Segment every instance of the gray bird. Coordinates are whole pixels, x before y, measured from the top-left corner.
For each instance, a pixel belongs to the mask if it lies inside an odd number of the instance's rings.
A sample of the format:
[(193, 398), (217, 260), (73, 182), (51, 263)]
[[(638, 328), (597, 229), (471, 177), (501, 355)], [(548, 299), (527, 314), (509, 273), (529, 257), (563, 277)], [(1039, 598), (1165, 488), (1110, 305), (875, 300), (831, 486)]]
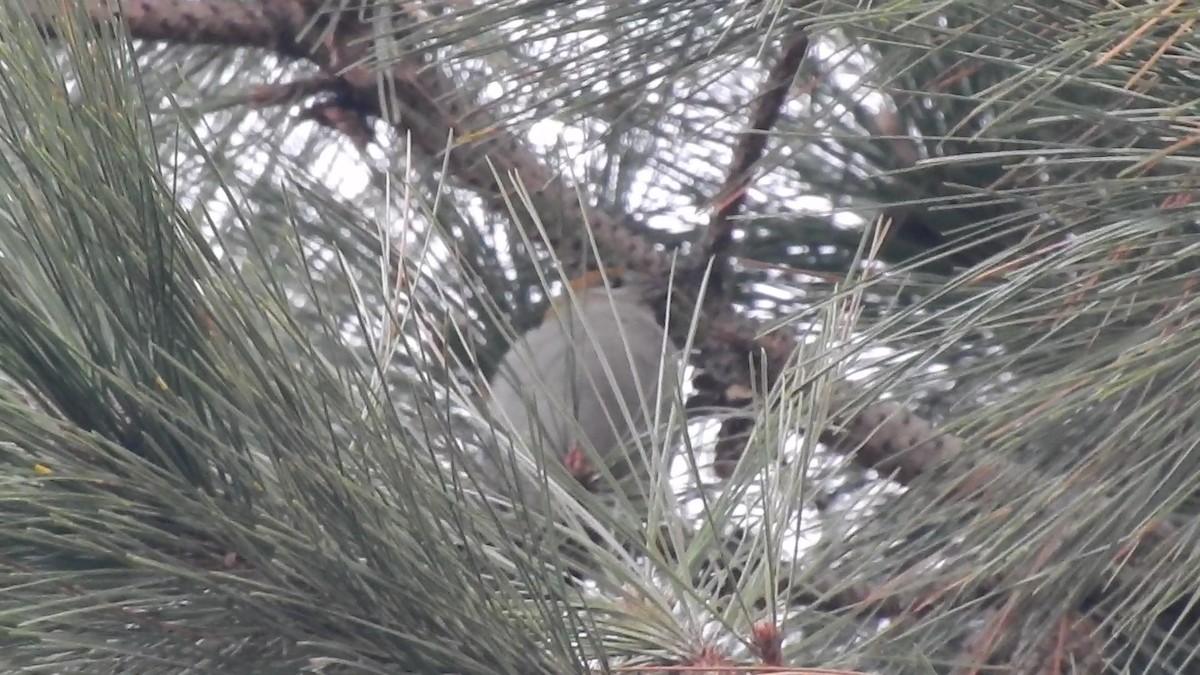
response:
[[(541, 324), (513, 343), (492, 380), (489, 406), (495, 420), (505, 427), (520, 448), (501, 443), (490, 444), (481, 457), (487, 483), (526, 508), (547, 514), (545, 475), (551, 483), (575, 480), (597, 495), (624, 496), (613, 501), (642, 510), (651, 490), (660, 489), (667, 479), (659, 477), (673, 440), (661, 430), (666, 426), (678, 383), (679, 355), (644, 300), (646, 285), (654, 281), (643, 275), (615, 270), (589, 272), (568, 284), (570, 290), (555, 300)], [(539, 456), (546, 473), (542, 474), (535, 459)]]

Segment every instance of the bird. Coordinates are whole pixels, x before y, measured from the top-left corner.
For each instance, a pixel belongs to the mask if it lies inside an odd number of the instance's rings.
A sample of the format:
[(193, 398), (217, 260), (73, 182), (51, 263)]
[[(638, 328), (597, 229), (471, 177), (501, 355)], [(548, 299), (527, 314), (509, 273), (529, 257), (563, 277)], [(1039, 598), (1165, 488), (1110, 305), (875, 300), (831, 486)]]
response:
[(486, 481), (513, 501), (544, 515), (553, 510), (542, 477), (563, 486), (573, 481), (594, 494), (617, 498), (611, 502), (642, 509), (652, 490), (666, 483), (659, 478), (672, 434), (651, 432), (666, 428), (680, 373), (680, 355), (645, 299), (652, 277), (623, 269), (592, 270), (569, 282), (545, 313), (542, 323), (521, 336), (510, 346), (490, 382), (489, 412), (515, 442), (488, 444), (481, 458)]

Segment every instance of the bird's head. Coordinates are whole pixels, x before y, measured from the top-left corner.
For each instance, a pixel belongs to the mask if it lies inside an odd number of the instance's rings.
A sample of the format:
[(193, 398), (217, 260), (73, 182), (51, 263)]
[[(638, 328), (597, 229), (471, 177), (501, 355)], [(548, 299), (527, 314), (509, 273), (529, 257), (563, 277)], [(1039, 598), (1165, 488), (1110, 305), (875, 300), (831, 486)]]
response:
[(606, 268), (590, 270), (568, 281), (562, 292), (556, 295), (546, 313), (546, 319), (569, 302), (571, 296), (581, 297), (590, 292), (607, 289), (615, 297), (627, 295), (631, 298), (641, 298), (647, 288), (653, 281), (651, 277), (643, 273), (621, 268)]
[(603, 288), (606, 284), (614, 288), (619, 288), (625, 285), (626, 276), (634, 274), (621, 268), (605, 268), (603, 269), (590, 270), (568, 281), (568, 285), (573, 292), (580, 293), (597, 288)]

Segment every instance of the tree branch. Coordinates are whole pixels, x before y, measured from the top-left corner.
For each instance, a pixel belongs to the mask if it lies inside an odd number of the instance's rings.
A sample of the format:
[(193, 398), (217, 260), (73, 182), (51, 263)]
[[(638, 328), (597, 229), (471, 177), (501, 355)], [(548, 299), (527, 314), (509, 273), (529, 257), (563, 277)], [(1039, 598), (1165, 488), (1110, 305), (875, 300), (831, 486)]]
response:
[(710, 285), (715, 295), (723, 296), (724, 278), (727, 266), (724, 257), (732, 240), (734, 225), (732, 220), (744, 204), (755, 166), (763, 157), (770, 131), (777, 122), (794, 79), (809, 45), (807, 34), (799, 34), (789, 41), (783, 53), (770, 71), (752, 114), (746, 131), (742, 134), (734, 151), (732, 161), (724, 183), (713, 200), (714, 212), (695, 253), (698, 264), (706, 264), (711, 257), (717, 259), (712, 274)]
[[(181, 2), (174, 0), (144, 0), (117, 4), (101, 0), (85, 0), (80, 8), (97, 28), (122, 20), (135, 39), (180, 44), (258, 48), (301, 59), (307, 55), (300, 47), (299, 30), (311, 15), (299, 3), (283, 2), (252, 3), (235, 0), (206, 0), (202, 2)], [(67, 19), (63, 16), (64, 4), (47, 0), (23, 0), (22, 5), (47, 38), (59, 37), (58, 24)]]
[(335, 77), (323, 74), (283, 83), (256, 85), (238, 95), (230, 97), (222, 103), (222, 108), (244, 105), (260, 108), (283, 105), (290, 105), (317, 94), (326, 93), (337, 93), (341, 82)]

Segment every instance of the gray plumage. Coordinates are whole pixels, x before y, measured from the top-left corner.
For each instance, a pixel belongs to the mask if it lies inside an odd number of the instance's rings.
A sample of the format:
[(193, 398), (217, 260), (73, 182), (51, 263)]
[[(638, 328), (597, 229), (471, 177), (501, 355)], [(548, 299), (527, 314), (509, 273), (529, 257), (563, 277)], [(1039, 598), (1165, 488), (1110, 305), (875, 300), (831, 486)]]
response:
[(562, 462), (575, 446), (585, 451), (597, 476), (591, 488), (594, 493), (612, 492), (615, 486), (596, 462), (601, 458), (622, 493), (635, 504), (643, 501), (662, 464), (664, 448), (671, 446), (671, 439), (651, 433), (653, 424), (665, 425), (676, 393), (679, 355), (642, 299), (641, 290), (630, 280), (626, 286), (608, 289), (603, 286), (587, 288), (557, 302), (543, 323), (517, 340), (505, 356), (491, 384), (490, 412), (529, 452), (500, 443), (490, 445), (481, 457), (486, 479), (496, 490), (537, 510), (545, 487), (532, 458), (540, 452), (550, 480), (572, 480)]

